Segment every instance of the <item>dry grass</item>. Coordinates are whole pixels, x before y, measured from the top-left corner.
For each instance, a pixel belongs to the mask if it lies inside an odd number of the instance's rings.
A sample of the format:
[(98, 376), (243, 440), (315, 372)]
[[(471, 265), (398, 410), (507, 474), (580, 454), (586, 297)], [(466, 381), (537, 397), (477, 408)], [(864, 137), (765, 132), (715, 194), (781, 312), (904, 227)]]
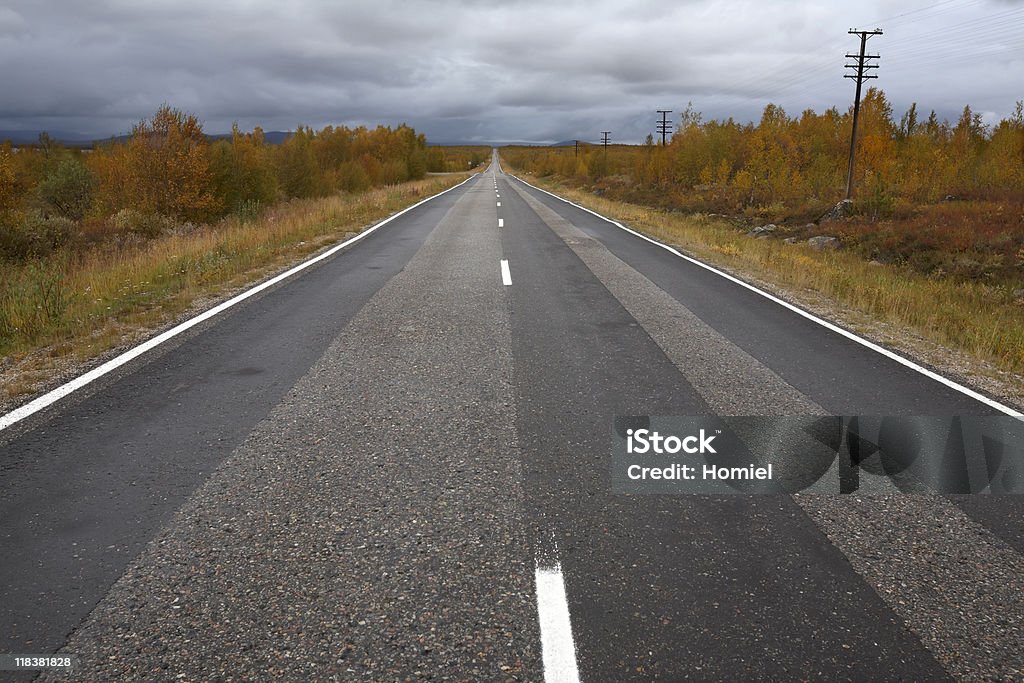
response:
[(168, 323), (197, 304), (257, 280), (347, 235), (358, 232), (392, 213), (464, 180), (466, 173), (411, 182), (354, 195), (339, 195), (313, 200), (294, 200), (269, 208), (258, 220), (244, 224), (235, 219), (155, 239), (114, 241), (80, 254), (61, 254), (23, 265), (3, 264), (0, 273), (0, 405), (37, 391), (67, 366), (87, 360), (135, 340)]
[(775, 239), (755, 240), (725, 221), (700, 215), (682, 215), (606, 199), (544, 179), (530, 178), (533, 182), (671, 245), (676, 245), (701, 259), (797, 293), (806, 292), (827, 297), (843, 308), (885, 323), (906, 327), (924, 339), (958, 350), (1015, 376), (1024, 373), (1024, 308), (1009, 289), (976, 282), (958, 282), (917, 275), (902, 269), (868, 262), (860, 256), (843, 251), (816, 251), (803, 244), (788, 244)]

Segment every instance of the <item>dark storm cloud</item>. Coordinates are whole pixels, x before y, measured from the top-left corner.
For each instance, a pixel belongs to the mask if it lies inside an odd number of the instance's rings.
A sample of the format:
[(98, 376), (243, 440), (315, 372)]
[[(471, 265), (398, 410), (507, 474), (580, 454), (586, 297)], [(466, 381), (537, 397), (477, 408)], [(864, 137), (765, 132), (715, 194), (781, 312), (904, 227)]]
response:
[(100, 136), (123, 131), (165, 102), (200, 115), (209, 131), (226, 131), (234, 120), (245, 128), (290, 129), (297, 125), (410, 123), (437, 140), (531, 140), (596, 139), (599, 130), (614, 130), (613, 139), (636, 142), (653, 129), (654, 108), (682, 109), (689, 100), (708, 117), (757, 118), (767, 101), (779, 103), (793, 115), (805, 108), (848, 107), (852, 85), (843, 78), (843, 54), (857, 47), (845, 29), (880, 22), (886, 33), (869, 44), (883, 56), (879, 82), (900, 114), (912, 101), (952, 118), (968, 102), (991, 121), (1007, 114), (1024, 94), (1019, 76), (1024, 67), (1024, 0), (922, 0), (913, 4), (885, 2), (840, 3), (675, 0), (560, 2), (533, 0), (500, 3), (469, 0), (424, 2), (307, 0), (292, 2), (183, 0), (72, 2), (13, 0), (0, 9), (0, 130), (45, 128)]

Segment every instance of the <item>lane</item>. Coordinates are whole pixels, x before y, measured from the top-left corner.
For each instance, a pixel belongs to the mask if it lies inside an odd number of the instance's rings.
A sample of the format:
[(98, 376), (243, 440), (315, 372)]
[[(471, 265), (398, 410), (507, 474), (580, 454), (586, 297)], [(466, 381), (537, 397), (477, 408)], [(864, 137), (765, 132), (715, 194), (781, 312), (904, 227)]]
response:
[[(589, 213), (507, 176), (510, 182), (605, 246), (610, 252), (650, 280), (723, 337), (744, 350), (830, 414), (899, 415), (1000, 415), (998, 411), (828, 330), (795, 313), (767, 302), (763, 297), (634, 236)], [(951, 496), (947, 499), (1015, 550), (1024, 554), (1024, 496)]]
[(531, 566), (521, 518), (520, 470), (514, 428), (507, 290), (495, 275), (500, 253), (491, 188), (478, 178), (432, 231), (414, 257), (364, 304), (318, 359), (153, 540), (71, 638), (65, 651), (82, 656), (88, 680), (420, 680), (540, 680), (540, 659)]
[(246, 302), (58, 403), (54, 407), (0, 434), (0, 624), (0, 652), (53, 652), (81, 621), (170, 516), (304, 374), (369, 298), (405, 267), (433, 229), (469, 189), (464, 186), (415, 209), (299, 277)]
[(961, 393), (936, 382), (782, 307), (770, 305), (763, 297), (630, 234), (593, 215), (516, 180), (509, 180), (602, 244), (617, 257), (631, 266), (690, 310), (712, 328), (778, 374), (785, 381), (833, 414), (950, 415), (984, 415), (1001, 414)]
[(944, 679), (943, 669), (790, 498), (743, 498), (619, 496), (610, 495), (608, 441), (615, 414), (713, 414), (707, 402), (638, 323), (577, 256), (499, 176), (506, 226), (502, 234), (503, 250), (517, 271), (517, 284), (511, 288), (513, 348), (520, 442), (524, 466), (524, 491), (535, 554), (546, 555), (554, 547), (563, 568), (582, 680), (727, 679), (814, 677), (854, 680), (889, 672), (890, 677)]
[[(939, 496), (891, 495), (892, 487), (875, 486), (854, 496), (802, 494), (793, 498), (864, 579), (951, 673), (964, 680), (1017, 678), (1024, 669), (1019, 633), (1024, 632), (1024, 557)], [(520, 195), (637, 320), (718, 415), (825, 415), (825, 410), (784, 382), (780, 377), (702, 322), (699, 318), (591, 238), (527, 194)], [(834, 465), (823, 481), (835, 487), (838, 475)]]

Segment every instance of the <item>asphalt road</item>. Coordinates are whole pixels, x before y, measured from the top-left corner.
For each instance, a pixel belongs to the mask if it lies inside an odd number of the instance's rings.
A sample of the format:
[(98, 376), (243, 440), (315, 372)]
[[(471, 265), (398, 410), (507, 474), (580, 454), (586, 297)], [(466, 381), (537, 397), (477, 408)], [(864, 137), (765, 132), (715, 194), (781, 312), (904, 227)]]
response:
[(75, 680), (823, 680), (1024, 679), (1024, 511), (1018, 497), (883, 495), (616, 495), (611, 492), (609, 440), (616, 415), (992, 415), (994, 409), (501, 172), (495, 163), (487, 172), (401, 216), (349, 248), (161, 346), (0, 435), (0, 653), (70, 653), (82, 659)]

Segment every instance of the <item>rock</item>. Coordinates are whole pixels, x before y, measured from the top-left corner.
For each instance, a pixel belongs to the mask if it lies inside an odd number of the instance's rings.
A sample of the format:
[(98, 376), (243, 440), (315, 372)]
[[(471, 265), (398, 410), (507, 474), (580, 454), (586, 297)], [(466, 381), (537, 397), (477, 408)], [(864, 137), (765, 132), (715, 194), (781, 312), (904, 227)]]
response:
[(946, 202), (959, 201), (960, 197), (953, 195), (946, 195), (943, 200), (944, 201)]
[(815, 223), (809, 223), (805, 225), (805, 229), (808, 230), (815, 230), (817, 226), (816, 225)]
[(882, 261), (875, 260), (874, 259), (870, 261), (869, 260), (868, 265), (872, 267), (878, 267), (886, 265), (881, 262)]
[(788, 237), (783, 240), (784, 243), (791, 244), (795, 244), (801, 241), (800, 238), (796, 237)]
[(1018, 288), (1013, 291), (1014, 298), (1020, 300), (1024, 300), (1024, 288)]
[(823, 235), (815, 236), (807, 240), (809, 246), (817, 250), (832, 250), (840, 248), (840, 241), (835, 237)]
[(766, 224), (766, 225), (753, 228), (747, 235), (754, 236), (767, 236), (768, 233), (774, 232), (777, 228), (777, 226), (773, 224)]
[(852, 200), (844, 199), (837, 204), (823, 216), (818, 221), (822, 222), (839, 219), (852, 214), (853, 204)]

